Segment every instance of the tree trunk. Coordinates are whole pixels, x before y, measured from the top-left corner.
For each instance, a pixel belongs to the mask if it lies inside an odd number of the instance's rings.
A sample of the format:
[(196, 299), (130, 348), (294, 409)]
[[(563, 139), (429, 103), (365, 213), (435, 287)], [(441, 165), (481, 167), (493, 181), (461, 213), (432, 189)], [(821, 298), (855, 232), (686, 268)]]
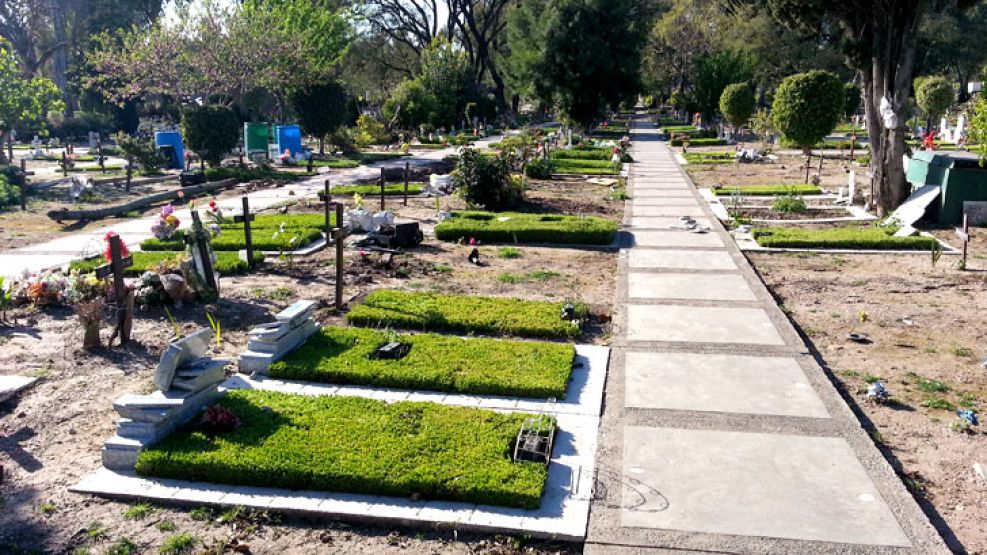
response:
[(319, 151), (320, 155), (324, 155), (325, 153), (324, 144), (325, 140), (325, 136), (323, 135), (319, 137)]
[(74, 101), (68, 87), (67, 76), (67, 54), (68, 48), (65, 25), (65, 15), (61, 6), (62, 2), (55, 1), (50, 3), (52, 18), (52, 25), (57, 49), (52, 53), (52, 79), (61, 92), (65, 105), (65, 116), (72, 116), (74, 111)]
[(11, 163), (13, 157), (8, 158), (5, 150), (3, 147), (7, 140), (8, 134), (4, 131), (0, 131), (0, 165)]
[[(873, 14), (869, 27), (871, 54), (870, 70), (861, 70), (861, 76), (865, 92), (865, 107), (867, 123), (870, 138), (873, 199), (879, 214), (884, 217), (903, 203), (910, 194), (910, 188), (905, 180), (905, 170), (902, 158), (906, 152), (905, 141), (908, 132), (905, 111), (908, 103), (917, 41), (917, 30), (922, 8), (900, 1), (887, 9), (891, 13)], [(898, 124), (892, 128), (886, 128), (880, 109), (881, 100), (886, 97), (890, 101)]]

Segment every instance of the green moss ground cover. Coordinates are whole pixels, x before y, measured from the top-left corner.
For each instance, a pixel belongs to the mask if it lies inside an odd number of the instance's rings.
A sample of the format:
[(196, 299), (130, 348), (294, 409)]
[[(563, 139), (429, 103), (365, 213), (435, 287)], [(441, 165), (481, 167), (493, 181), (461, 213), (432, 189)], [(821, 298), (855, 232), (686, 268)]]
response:
[(241, 426), (234, 431), (212, 437), (199, 431), (179, 430), (141, 454), (136, 467), (139, 475), (236, 485), (385, 495), (406, 498), (417, 495), (423, 498), (531, 509), (539, 507), (548, 468), (541, 464), (511, 462), (510, 447), (526, 415), (416, 402), (391, 403), (355, 397), (304, 396), (260, 391), (232, 391), (218, 401), (238, 416)]
[(589, 175), (617, 175), (620, 166), (616, 167), (609, 161), (586, 160), (572, 160), (558, 159), (553, 161), (554, 168), (553, 173), (560, 174)]
[(689, 164), (731, 164), (735, 162), (735, 154), (732, 152), (691, 152), (683, 154), (683, 156)]
[[(284, 379), (464, 393), (564, 399), (575, 351), (574, 347), (567, 344), (487, 339), (470, 339), (430, 334), (408, 334), (399, 337), (392, 333), (363, 328), (324, 328), (301, 347), (270, 367), (269, 376)], [(377, 348), (390, 341), (398, 341), (411, 345), (409, 353), (400, 360), (379, 360), (370, 358)]]
[(618, 223), (603, 218), (582, 216), (478, 212), (464, 211), (453, 213), (451, 217), (436, 226), (434, 231), (437, 238), (446, 241), (456, 241), (472, 238), (489, 243), (529, 243), (605, 245), (611, 243), (618, 229)]
[(561, 319), (562, 303), (557, 303), (507, 298), (473, 297), (387, 290), (376, 290), (346, 315), (350, 324), (373, 327), (392, 327), (425, 331), (445, 331), (463, 333), (495, 334), (542, 338), (574, 338), (580, 334), (578, 323)]
[(815, 185), (795, 184), (777, 184), (775, 185), (755, 185), (735, 187), (726, 187), (713, 190), (714, 194), (721, 196), (730, 196), (734, 194), (738, 194), (746, 196), (773, 196), (790, 194), (803, 195), (813, 195), (822, 193), (822, 189)]
[[(690, 138), (688, 141), (690, 147), (717, 146), (723, 146), (727, 144), (725, 140), (714, 138)], [(683, 138), (675, 138), (670, 141), (670, 145), (674, 147), (681, 147), (685, 141)]]
[(553, 160), (585, 160), (604, 161), (609, 164), (613, 155), (613, 149), (609, 148), (587, 148), (578, 149), (558, 149), (552, 150), (550, 155)]
[(295, 180), (312, 174), (293, 172), (281, 171), (270, 168), (262, 168), (218, 167), (216, 168), (206, 168), (205, 173), (207, 182), (219, 181), (227, 179), (235, 179), (246, 182), (247, 181), (263, 179), (276, 179)]
[[(124, 274), (130, 276), (138, 276), (146, 271), (153, 270), (163, 262), (172, 261), (185, 254), (184, 252), (168, 251), (139, 251), (132, 253), (133, 265), (124, 270)], [(248, 272), (248, 264), (239, 258), (237, 252), (227, 251), (217, 251), (215, 269), (222, 275), (233, 275)], [(73, 261), (70, 265), (70, 270), (76, 270), (82, 273), (91, 273), (97, 267), (105, 264), (105, 260), (101, 257)], [(256, 262), (261, 262), (265, 259), (262, 253), (254, 252), (254, 258)]]
[[(366, 196), (380, 195), (380, 186), (375, 184), (369, 184), (367, 185), (349, 185), (333, 186), (330, 192), (334, 195), (349, 195), (358, 194)], [(385, 185), (385, 196), (399, 196), (404, 194), (404, 186), (402, 182), (401, 184), (391, 184)], [(408, 192), (411, 196), (421, 194), (425, 184), (419, 183), (409, 183)]]
[[(296, 250), (308, 245), (320, 238), (325, 228), (324, 215), (319, 213), (281, 214), (258, 214), (252, 224), (252, 242), (255, 249), (267, 251)], [(212, 246), (215, 251), (233, 251), (245, 249), (245, 236), (242, 224), (232, 223), (221, 224), (222, 231), (219, 237), (212, 238)], [(184, 250), (184, 240), (185, 230), (178, 230), (173, 236), (165, 240), (152, 238), (140, 243), (143, 251), (173, 251)], [(335, 214), (330, 214), (331, 226), (335, 221)], [(293, 245), (287, 244), (293, 237), (298, 237)], [(279, 234), (282, 224), (285, 231)]]
[(883, 250), (932, 250), (933, 239), (926, 237), (894, 237), (895, 228), (864, 227), (839, 227), (823, 229), (809, 229), (790, 227), (772, 227), (768, 228), (757, 228), (752, 232), (759, 245), (766, 247), (785, 248), (842, 249)]

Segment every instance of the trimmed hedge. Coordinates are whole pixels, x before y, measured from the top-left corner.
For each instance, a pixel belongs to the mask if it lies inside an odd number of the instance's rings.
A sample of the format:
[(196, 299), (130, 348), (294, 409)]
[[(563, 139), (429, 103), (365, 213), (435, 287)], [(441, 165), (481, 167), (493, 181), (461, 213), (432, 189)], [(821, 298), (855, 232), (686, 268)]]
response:
[(822, 193), (822, 189), (816, 185), (796, 184), (778, 184), (776, 185), (754, 185), (734, 187), (726, 187), (719, 189), (713, 189), (714, 194), (718, 196), (731, 196), (735, 194), (747, 196), (772, 196), (792, 194), (801, 195), (814, 195)]
[[(375, 183), (370, 185), (353, 185), (333, 186), (330, 192), (334, 195), (349, 195), (358, 194), (366, 196), (380, 195), (380, 186)], [(401, 184), (395, 184), (385, 185), (385, 196), (399, 196), (404, 194), (404, 186), (402, 182)], [(409, 195), (417, 195), (422, 193), (424, 185), (420, 183), (409, 183), (408, 190)]]
[[(727, 145), (726, 140), (714, 138), (692, 138), (688, 141), (690, 147), (719, 146), (723, 146)], [(670, 140), (670, 146), (677, 147), (683, 147), (684, 139), (676, 137)]]
[[(161, 263), (184, 255), (184, 251), (138, 251), (132, 253), (133, 265), (124, 270), (124, 274), (130, 276), (138, 276), (147, 271), (153, 270)], [(216, 251), (216, 257), (215, 270), (222, 275), (232, 275), (246, 273), (249, 269), (246, 262), (240, 259), (237, 252), (227, 251)], [(70, 263), (69, 270), (76, 270), (83, 274), (94, 272), (95, 268), (105, 264), (105, 260), (101, 257), (77, 260)], [(263, 253), (255, 252), (254, 257), (255, 262), (261, 262), (265, 259)]]
[[(273, 378), (408, 389), (419, 389), (481, 395), (500, 395), (539, 398), (564, 398), (575, 354), (574, 346), (566, 344), (486, 339), (464, 339), (456, 337), (426, 334), (396, 336), (392, 333), (360, 328), (324, 328), (302, 346), (271, 366), (268, 374)], [(370, 358), (378, 347), (390, 341), (399, 341), (412, 346), (410, 352), (400, 360), (376, 360)]]
[(229, 392), (217, 402), (232, 411), (242, 424), (234, 431), (213, 436), (200, 431), (177, 431), (140, 454), (136, 468), (138, 475), (236, 485), (371, 494), (404, 498), (415, 497), (531, 509), (538, 508), (547, 476), (547, 465), (511, 462), (511, 445), (527, 415), (417, 402), (387, 402), (355, 397), (309, 396), (250, 390)]
[(848, 249), (881, 250), (931, 250), (934, 239), (920, 236), (902, 237), (894, 237), (895, 228), (864, 227), (841, 227), (817, 230), (791, 227), (772, 227), (768, 228), (756, 228), (752, 234), (760, 246), (782, 248)]
[(578, 323), (560, 318), (564, 303), (557, 303), (507, 298), (471, 297), (388, 290), (376, 290), (347, 314), (347, 319), (351, 324), (375, 327), (395, 327), (425, 331), (442, 331), (509, 335), (544, 338), (572, 338), (578, 336), (580, 332)]
[(215, 167), (210, 167), (205, 169), (205, 175), (207, 182), (221, 181), (227, 179), (236, 179), (240, 181), (247, 181), (265, 179), (278, 179), (295, 180), (307, 174), (300, 173), (280, 171), (268, 168)]
[(313, 160), (313, 167), (326, 167), (334, 169), (349, 169), (358, 167), (362, 164), (360, 160), (356, 160), (344, 158), (333, 158), (329, 159), (319, 159)]
[(690, 152), (682, 155), (689, 164), (733, 164), (736, 160), (734, 152), (700, 152), (698, 153)]
[(583, 216), (480, 212), (464, 211), (455, 213), (435, 227), (434, 231), (436, 238), (446, 241), (457, 241), (472, 238), (489, 243), (535, 243), (604, 245), (611, 243), (618, 229), (618, 223), (603, 218)]
[(558, 149), (551, 151), (550, 157), (554, 160), (597, 160), (610, 162), (613, 155), (613, 149), (607, 148), (586, 148), (582, 149)]
[(554, 173), (559, 174), (594, 175), (616, 175), (618, 171), (612, 163), (592, 160), (572, 160), (558, 159), (553, 161), (554, 169)]

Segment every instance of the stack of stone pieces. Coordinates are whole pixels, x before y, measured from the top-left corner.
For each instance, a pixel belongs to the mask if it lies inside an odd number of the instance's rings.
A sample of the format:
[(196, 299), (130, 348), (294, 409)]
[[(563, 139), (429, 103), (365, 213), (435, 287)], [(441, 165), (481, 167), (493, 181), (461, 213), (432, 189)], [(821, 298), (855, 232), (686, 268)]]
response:
[(114, 402), (114, 408), (120, 416), (117, 422), (117, 435), (105, 443), (102, 452), (103, 466), (113, 470), (133, 470), (140, 452), (159, 441), (172, 431), (200, 413), (206, 405), (219, 396), (218, 384), (225, 379), (225, 367), (229, 364), (228, 360), (210, 358), (205, 356), (213, 339), (213, 330), (203, 329), (169, 345), (162, 355), (154, 377), (154, 382), (158, 390), (148, 395), (125, 394)]
[(260, 325), (252, 329), (248, 334), (248, 350), (239, 357), (239, 371), (248, 374), (266, 374), (271, 364), (281, 359), (291, 351), (301, 345), (321, 327), (314, 319), (314, 312), (318, 302), (310, 300), (302, 300), (293, 304), (275, 316), (275, 322)]

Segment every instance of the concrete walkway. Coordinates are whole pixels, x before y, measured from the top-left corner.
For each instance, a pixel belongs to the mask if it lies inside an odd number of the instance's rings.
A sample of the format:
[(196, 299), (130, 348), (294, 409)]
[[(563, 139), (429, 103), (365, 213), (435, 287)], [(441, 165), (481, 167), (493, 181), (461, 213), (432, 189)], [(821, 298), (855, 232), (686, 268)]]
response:
[[(0, 252), (0, 276), (17, 279), (25, 270), (34, 273), (47, 269), (60, 267), (80, 258), (103, 252), (105, 247), (104, 236), (109, 231), (115, 231), (133, 251), (142, 241), (152, 237), (151, 228), (158, 218), (154, 216), (141, 218), (121, 220), (108, 220), (109, 224), (104, 227), (75, 232), (67, 232), (65, 236), (47, 242)], [(316, 197), (323, 189), (326, 178), (334, 185), (353, 183), (357, 180), (367, 180), (379, 176), (380, 167), (403, 167), (406, 161), (414, 166), (431, 163), (457, 152), (455, 147), (450, 147), (396, 160), (350, 169), (337, 170), (279, 188), (264, 189), (249, 193), (251, 211), (260, 211), (290, 200), (295, 200), (305, 197)], [(220, 201), (220, 206), (228, 214), (237, 213), (243, 208), (239, 196)], [(175, 211), (184, 228), (191, 224), (191, 216), (188, 209)], [(481, 148), (501, 137), (495, 136), (477, 142), (475, 146)], [(203, 208), (209, 196), (196, 199)], [(48, 217), (39, 213), (38, 217)]]
[[(620, 257), (620, 274), (615, 314), (614, 353), (611, 363), (597, 464), (599, 470), (585, 553), (949, 553), (937, 532), (870, 439), (734, 243), (700, 198), (696, 189), (649, 124), (634, 129), (634, 163), (625, 226), (632, 240)], [(702, 235), (684, 229), (683, 215), (712, 230)]]

